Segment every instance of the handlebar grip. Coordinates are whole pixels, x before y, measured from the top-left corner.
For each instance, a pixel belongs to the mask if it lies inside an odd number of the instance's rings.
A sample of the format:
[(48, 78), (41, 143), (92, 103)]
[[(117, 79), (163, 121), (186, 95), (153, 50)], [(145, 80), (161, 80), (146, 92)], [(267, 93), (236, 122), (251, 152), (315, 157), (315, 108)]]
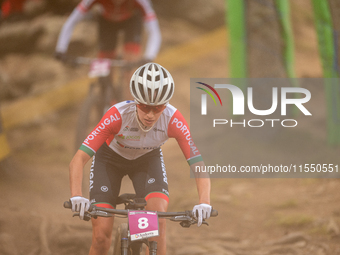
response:
[(211, 217), (215, 217), (218, 216), (218, 211), (216, 210), (212, 210), (211, 213)]
[(64, 204), (64, 208), (66, 208), (71, 209), (72, 207), (72, 203), (69, 201), (65, 201)]

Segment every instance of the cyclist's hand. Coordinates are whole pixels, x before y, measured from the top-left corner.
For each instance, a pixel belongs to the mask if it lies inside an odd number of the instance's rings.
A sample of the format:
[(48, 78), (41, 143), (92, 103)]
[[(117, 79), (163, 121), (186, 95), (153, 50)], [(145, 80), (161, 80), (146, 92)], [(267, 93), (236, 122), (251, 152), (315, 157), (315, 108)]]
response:
[(201, 226), (202, 222), (204, 219), (208, 219), (210, 216), (212, 208), (213, 207), (208, 204), (202, 203), (203, 204), (195, 205), (194, 207), (192, 212), (193, 212), (194, 217), (196, 217), (198, 222), (198, 227)]
[(84, 217), (85, 211), (88, 211), (90, 207), (91, 204), (89, 200), (86, 198), (79, 196), (75, 196), (71, 198), (70, 199), (70, 200), (72, 204), (72, 212), (79, 212), (79, 216), (83, 221)]

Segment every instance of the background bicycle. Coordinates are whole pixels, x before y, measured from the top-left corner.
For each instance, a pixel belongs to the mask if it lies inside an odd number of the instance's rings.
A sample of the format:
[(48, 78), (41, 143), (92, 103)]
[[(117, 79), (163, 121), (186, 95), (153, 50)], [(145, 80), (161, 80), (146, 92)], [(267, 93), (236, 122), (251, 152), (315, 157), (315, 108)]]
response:
[[(191, 210), (187, 210), (183, 212), (160, 212), (144, 211), (144, 207), (146, 206), (146, 202), (144, 198), (136, 198), (134, 194), (128, 194), (126, 193), (119, 196), (117, 205), (120, 204), (125, 204), (125, 210), (111, 209), (93, 206), (92, 205), (88, 213), (86, 211), (84, 220), (90, 220), (91, 218), (102, 217), (112, 217), (115, 215), (119, 215), (128, 218), (128, 223), (121, 223), (117, 229), (115, 236), (114, 243), (113, 255), (137, 255), (142, 254), (144, 243), (149, 249), (149, 255), (156, 255), (157, 251), (157, 242), (147, 240), (151, 237), (158, 235), (158, 218), (165, 218), (178, 223), (183, 227), (188, 228), (192, 225), (197, 224), (197, 220), (193, 215)], [(65, 208), (72, 208), (71, 202), (67, 201), (63, 203)], [(218, 214), (218, 211), (212, 209), (211, 216), (215, 218)], [(209, 224), (203, 220), (202, 224), (207, 225)], [(76, 213), (72, 216), (79, 216), (79, 213)]]
[(88, 76), (91, 80), (88, 90), (88, 93), (83, 103), (80, 108), (76, 128), (75, 145), (75, 150), (77, 150), (86, 137), (99, 121), (104, 113), (115, 103), (128, 99), (127, 94), (129, 84), (127, 79), (133, 67), (138, 66), (141, 61), (135, 62), (129, 62), (125, 60), (117, 59), (94, 58), (80, 57), (74, 57), (66, 56), (64, 62), (74, 66), (81, 65), (85, 65), (89, 66)]

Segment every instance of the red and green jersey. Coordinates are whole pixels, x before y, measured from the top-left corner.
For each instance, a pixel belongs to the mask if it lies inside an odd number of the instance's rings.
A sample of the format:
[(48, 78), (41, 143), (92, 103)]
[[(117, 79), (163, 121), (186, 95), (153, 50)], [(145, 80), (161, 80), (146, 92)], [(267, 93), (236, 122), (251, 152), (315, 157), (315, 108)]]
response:
[(201, 155), (194, 143), (191, 137), (188, 125), (182, 114), (172, 105), (168, 104), (150, 131), (146, 132), (140, 129), (139, 125), (136, 118), (136, 103), (133, 101), (126, 101), (117, 104), (110, 108), (105, 114), (99, 123), (87, 137), (80, 148), (92, 157), (105, 141), (109, 147), (121, 156), (130, 160), (135, 159), (155, 149), (159, 148), (170, 138), (176, 139), (184, 155), (190, 165), (197, 162), (202, 161)]

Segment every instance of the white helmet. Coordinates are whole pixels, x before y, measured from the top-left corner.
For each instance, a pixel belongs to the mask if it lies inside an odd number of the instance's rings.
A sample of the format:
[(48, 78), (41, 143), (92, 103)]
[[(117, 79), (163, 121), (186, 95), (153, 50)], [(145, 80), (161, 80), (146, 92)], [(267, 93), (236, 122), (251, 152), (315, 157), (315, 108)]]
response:
[(174, 93), (174, 83), (173, 79), (171, 75), (165, 68), (158, 64), (154, 63), (148, 63), (138, 68), (132, 76), (130, 82), (130, 91), (135, 100), (139, 103), (150, 105), (159, 105), (166, 104), (170, 100)]

